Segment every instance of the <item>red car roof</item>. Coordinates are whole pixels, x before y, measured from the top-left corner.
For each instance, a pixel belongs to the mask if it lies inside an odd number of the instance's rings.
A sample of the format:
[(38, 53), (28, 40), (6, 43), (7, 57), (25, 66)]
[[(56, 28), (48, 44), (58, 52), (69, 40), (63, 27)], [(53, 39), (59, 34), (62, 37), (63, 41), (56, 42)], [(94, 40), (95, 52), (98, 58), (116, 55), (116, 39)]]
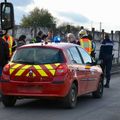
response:
[(43, 46), (55, 48), (62, 49), (68, 48), (74, 46), (78, 46), (78, 45), (70, 43), (66, 43), (62, 42), (60, 43), (50, 43), (46, 44), (38, 43), (29, 44), (21, 46), (20, 48), (27, 47), (38, 47), (36, 46), (40, 47), (38, 46)]

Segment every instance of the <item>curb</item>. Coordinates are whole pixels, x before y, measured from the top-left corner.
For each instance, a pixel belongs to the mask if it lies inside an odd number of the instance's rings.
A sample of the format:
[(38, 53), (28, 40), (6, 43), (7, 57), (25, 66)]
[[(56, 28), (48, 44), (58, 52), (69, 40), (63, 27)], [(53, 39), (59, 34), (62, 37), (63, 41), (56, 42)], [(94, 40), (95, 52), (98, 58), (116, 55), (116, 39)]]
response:
[(120, 73), (120, 70), (116, 71), (112, 71), (111, 74), (116, 74)]

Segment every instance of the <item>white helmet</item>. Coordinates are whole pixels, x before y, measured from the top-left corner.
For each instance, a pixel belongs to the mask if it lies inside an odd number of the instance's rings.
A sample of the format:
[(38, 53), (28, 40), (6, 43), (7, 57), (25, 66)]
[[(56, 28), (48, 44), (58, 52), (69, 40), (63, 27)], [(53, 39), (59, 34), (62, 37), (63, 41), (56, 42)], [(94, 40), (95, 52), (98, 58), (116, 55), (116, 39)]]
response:
[(78, 37), (80, 37), (80, 38), (84, 36), (87, 36), (87, 31), (83, 29), (78, 33)]

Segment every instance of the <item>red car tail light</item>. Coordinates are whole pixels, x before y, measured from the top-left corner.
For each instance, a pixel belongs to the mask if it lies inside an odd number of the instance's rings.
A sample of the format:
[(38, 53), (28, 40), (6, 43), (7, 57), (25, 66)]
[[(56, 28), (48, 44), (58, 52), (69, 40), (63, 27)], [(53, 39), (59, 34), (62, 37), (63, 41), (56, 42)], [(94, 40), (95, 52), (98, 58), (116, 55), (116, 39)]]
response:
[(6, 81), (10, 80), (10, 64), (6, 64), (3, 69), (2, 74), (2, 80), (8, 80)]
[(65, 78), (67, 77), (65, 77), (68, 71), (68, 68), (66, 64), (63, 64), (59, 65), (56, 69), (56, 71), (55, 76), (52, 83), (57, 84), (63, 84), (65, 82)]
[(63, 64), (62, 64), (57, 67), (55, 75), (57, 76), (64, 75), (67, 73), (68, 69), (67, 65)]

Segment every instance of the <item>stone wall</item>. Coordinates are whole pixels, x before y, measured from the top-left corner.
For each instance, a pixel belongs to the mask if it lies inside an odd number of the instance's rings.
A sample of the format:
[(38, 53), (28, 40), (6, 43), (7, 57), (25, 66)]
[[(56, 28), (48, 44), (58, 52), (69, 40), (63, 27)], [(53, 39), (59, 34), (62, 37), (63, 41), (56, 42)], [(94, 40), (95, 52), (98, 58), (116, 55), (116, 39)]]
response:
[[(113, 63), (120, 63), (120, 32), (118, 31), (114, 32), (116, 33), (111, 33), (109, 34), (111, 41), (112, 39), (114, 43), (114, 47), (113, 52), (114, 56)], [(34, 30), (30, 28), (25, 28), (17, 27), (14, 29), (14, 33), (13, 31), (9, 31), (9, 33), (14, 35), (14, 38), (17, 40), (18, 39), (20, 35), (25, 34), (27, 37), (27, 43), (29, 43), (29, 42), (34, 36), (35, 32)], [(95, 40), (96, 46), (96, 58), (98, 58), (100, 47), (101, 41), (102, 43), (104, 31), (100, 32), (96, 31), (89, 31), (89, 32), (93, 37), (94, 42)], [(38, 30), (37, 28), (36, 34), (37, 32), (37, 31), (41, 30), (45, 33), (49, 32), (48, 31), (48, 29), (46, 28), (39, 28)], [(78, 34), (76, 33), (75, 33), (76, 35)]]

